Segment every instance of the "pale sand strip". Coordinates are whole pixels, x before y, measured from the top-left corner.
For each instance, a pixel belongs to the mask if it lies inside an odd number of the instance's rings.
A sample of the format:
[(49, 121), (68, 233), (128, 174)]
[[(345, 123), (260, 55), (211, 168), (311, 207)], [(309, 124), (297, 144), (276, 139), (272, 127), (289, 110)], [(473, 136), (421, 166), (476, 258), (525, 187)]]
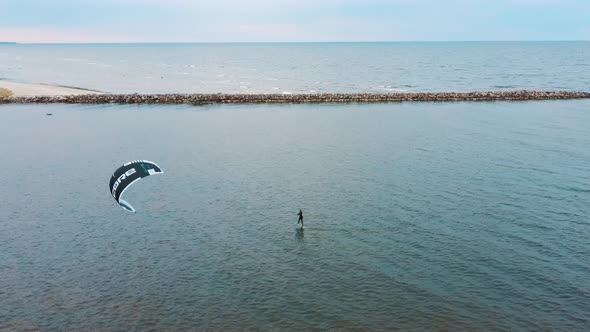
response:
[(12, 92), (14, 97), (23, 97), (46, 96), (56, 96), (77, 95), (100, 94), (100, 92), (89, 90), (65, 87), (42, 84), (19, 83), (1, 80), (0, 81), (0, 88), (8, 90)]

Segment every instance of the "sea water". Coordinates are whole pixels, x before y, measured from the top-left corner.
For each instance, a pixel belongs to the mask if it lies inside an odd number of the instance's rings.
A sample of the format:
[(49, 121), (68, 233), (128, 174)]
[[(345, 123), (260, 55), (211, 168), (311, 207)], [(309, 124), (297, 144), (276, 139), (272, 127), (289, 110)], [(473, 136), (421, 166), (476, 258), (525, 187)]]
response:
[(114, 93), (281, 93), (342, 92), (410, 92), (539, 89), (548, 90), (590, 90), (590, 42), (443, 42), (421, 43), (400, 42), (396, 43), (285, 43), (233, 44), (33, 44), (0, 45), (0, 78), (28, 83), (45, 83), (79, 87)]
[[(2, 105), (0, 113), (0, 330), (316, 330), (339, 329), (386, 330), (537, 330), (580, 331), (590, 329), (590, 101), (377, 104), (371, 105), (175, 106)], [(124, 196), (138, 211), (135, 215), (122, 210), (110, 195), (107, 183), (113, 171), (126, 161), (144, 158), (158, 163), (166, 173), (137, 181)], [(305, 230), (296, 230), (298, 209), (303, 209)], [(576, 88), (586, 77), (558, 82)], [(145, 81), (137, 86), (147, 90)]]

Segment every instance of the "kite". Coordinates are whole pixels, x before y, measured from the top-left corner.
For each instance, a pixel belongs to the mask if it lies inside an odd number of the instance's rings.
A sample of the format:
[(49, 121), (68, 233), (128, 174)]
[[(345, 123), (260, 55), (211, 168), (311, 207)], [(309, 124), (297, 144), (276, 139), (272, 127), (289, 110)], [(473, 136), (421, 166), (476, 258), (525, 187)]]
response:
[(159, 166), (152, 162), (144, 160), (136, 160), (127, 163), (118, 168), (113, 174), (110, 180), (109, 185), (110, 190), (113, 197), (119, 204), (121, 207), (130, 212), (134, 213), (137, 211), (127, 202), (120, 198), (126, 190), (135, 182), (142, 178), (152, 175), (159, 174), (163, 174), (162, 170)]

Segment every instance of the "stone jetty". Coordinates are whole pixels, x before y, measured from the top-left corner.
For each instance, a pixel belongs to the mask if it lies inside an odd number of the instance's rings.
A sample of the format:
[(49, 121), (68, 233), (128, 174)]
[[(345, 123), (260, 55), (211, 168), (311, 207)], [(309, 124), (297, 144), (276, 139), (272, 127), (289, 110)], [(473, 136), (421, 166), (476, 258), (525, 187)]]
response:
[(384, 93), (346, 93), (294, 94), (96, 94), (53, 96), (16, 96), (0, 97), (0, 103), (54, 103), (77, 104), (185, 104), (198, 105), (221, 104), (276, 104), (359, 103), (417, 102), (451, 102), (466, 101), (470, 102), (487, 101), (517, 101), (575, 99), (590, 99), (590, 92), (560, 91), (542, 91), (521, 90), (517, 91), (454, 92)]

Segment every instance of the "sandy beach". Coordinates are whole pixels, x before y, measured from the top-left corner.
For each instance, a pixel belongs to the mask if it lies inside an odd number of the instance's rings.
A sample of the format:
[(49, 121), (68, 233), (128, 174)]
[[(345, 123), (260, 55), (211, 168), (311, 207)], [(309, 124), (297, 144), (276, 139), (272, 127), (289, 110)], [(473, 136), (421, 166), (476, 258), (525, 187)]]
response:
[(47, 96), (60, 96), (77, 95), (100, 94), (100, 92), (84, 89), (67, 87), (43, 84), (21, 83), (0, 80), (0, 89), (4, 89), (10, 91), (13, 97), (24, 97)]

